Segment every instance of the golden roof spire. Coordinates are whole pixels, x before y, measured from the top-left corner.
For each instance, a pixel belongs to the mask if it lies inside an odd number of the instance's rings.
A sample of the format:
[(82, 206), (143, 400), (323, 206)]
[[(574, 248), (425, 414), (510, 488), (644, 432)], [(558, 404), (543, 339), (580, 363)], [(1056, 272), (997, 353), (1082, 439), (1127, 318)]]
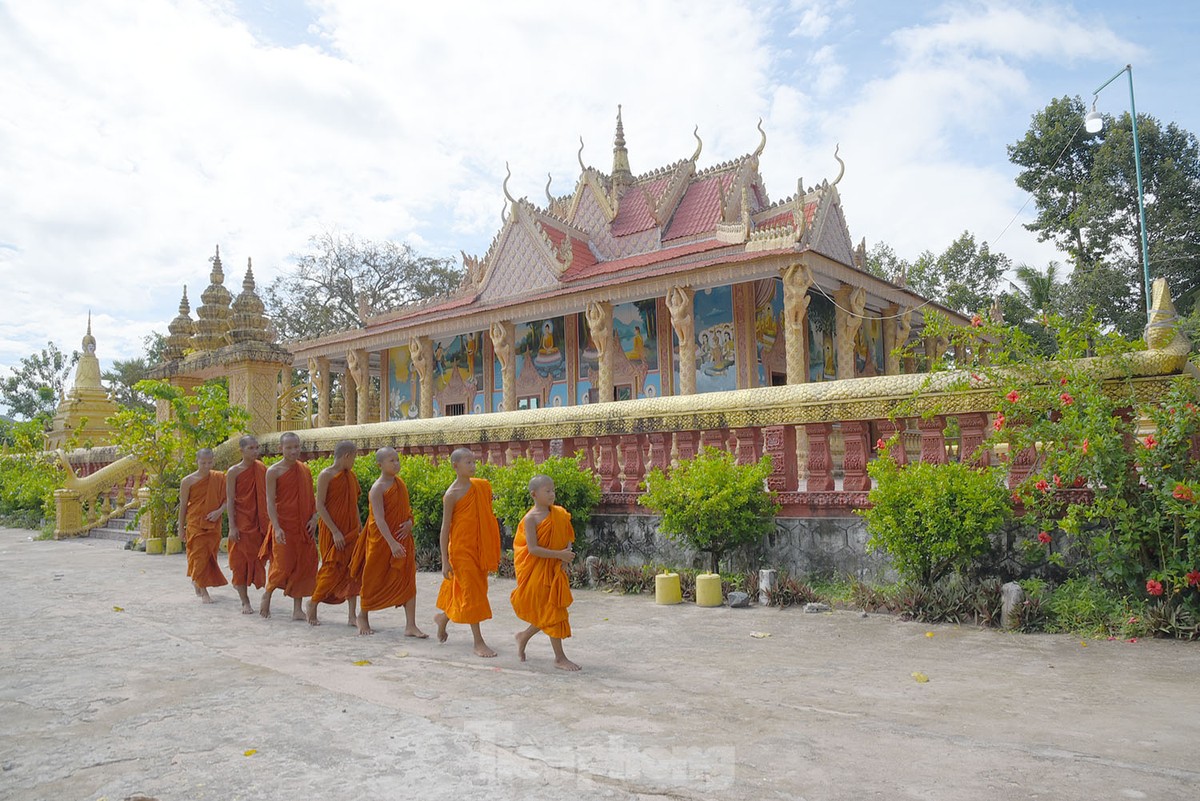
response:
[(177, 317), (169, 324), (164, 353), (164, 358), (168, 361), (175, 361), (183, 358), (186, 350), (190, 349), (192, 345), (191, 341), (193, 333), (193, 321), (190, 315), (190, 307), (185, 284), (179, 306)]
[(614, 186), (627, 187), (632, 184), (633, 176), (630, 167), (623, 130), (621, 105), (618, 105), (618, 109), (616, 125), (616, 131), (614, 140), (612, 178)]

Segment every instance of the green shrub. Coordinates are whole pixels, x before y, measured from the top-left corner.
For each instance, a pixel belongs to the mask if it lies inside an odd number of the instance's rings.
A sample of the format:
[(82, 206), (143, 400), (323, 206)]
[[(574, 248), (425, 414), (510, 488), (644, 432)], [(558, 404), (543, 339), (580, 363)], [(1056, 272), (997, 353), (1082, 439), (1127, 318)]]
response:
[(961, 462), (939, 465), (919, 463), (901, 467), (885, 456), (872, 462), (867, 469), (876, 483), (868, 497), (872, 507), (858, 512), (866, 519), (870, 536), (867, 546), (874, 550), (883, 549), (890, 555), (894, 566), (902, 576), (928, 589), (950, 572), (967, 573), (991, 547), (990, 537), (1012, 515), (1009, 494), (1004, 486), (1002, 473), (994, 470), (979, 470)]
[(435, 465), (431, 457), (423, 455), (400, 456), (400, 475), (408, 490), (414, 518), (413, 537), (419, 549), (439, 549), (439, 538), (442, 521), (443, 497), (446, 490), (455, 479), (455, 471), (447, 458)]
[(1047, 629), (1064, 633), (1123, 636), (1145, 632), (1143, 609), (1133, 606), (1121, 595), (1107, 588), (1097, 579), (1090, 577), (1077, 577), (1065, 581), (1050, 593), (1045, 605), (1050, 618)]
[(539, 463), (527, 457), (518, 458), (509, 465), (496, 469), (492, 479), (494, 494), (494, 507), (497, 518), (514, 534), (521, 520), (533, 504), (528, 489), (529, 480), (535, 475), (544, 473), (555, 482), (556, 502), (571, 514), (576, 535), (575, 552), (580, 553), (587, 551), (584, 537), (588, 521), (601, 496), (599, 480), (595, 473), (581, 466), (581, 455), (570, 457), (551, 457)]
[(646, 491), (638, 502), (662, 515), (661, 530), (671, 541), (711, 554), (711, 572), (719, 572), (720, 558), (731, 549), (760, 541), (773, 528), (773, 517), (778, 509), (773, 493), (765, 488), (765, 480), (771, 471), (771, 457), (765, 455), (755, 464), (738, 465), (732, 454), (712, 448), (706, 448), (693, 459), (681, 462), (667, 473), (655, 467), (646, 478)]

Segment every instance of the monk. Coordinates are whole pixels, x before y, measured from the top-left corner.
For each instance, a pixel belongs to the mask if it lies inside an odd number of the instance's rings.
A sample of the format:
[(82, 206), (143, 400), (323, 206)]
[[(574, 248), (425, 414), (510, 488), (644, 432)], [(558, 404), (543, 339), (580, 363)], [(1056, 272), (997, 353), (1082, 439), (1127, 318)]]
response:
[(308, 604), (307, 622), (313, 626), (321, 625), (318, 619), (318, 605), (322, 602), (329, 604), (347, 603), (349, 615), (348, 625), (355, 626), (357, 598), (360, 586), (358, 580), (351, 575), (350, 564), (361, 529), (358, 507), (360, 485), (353, 469), (358, 452), (356, 444), (350, 441), (343, 441), (336, 444), (333, 463), (319, 473), (316, 491), (316, 509), (318, 516), (318, 543), (321, 559), (321, 565), (317, 575), (315, 588)]
[(485, 643), (480, 630), (480, 622), (491, 618), (492, 614), (487, 595), (487, 576), (498, 567), (500, 551), (499, 525), (492, 511), (492, 488), (488, 481), (475, 477), (476, 457), (467, 447), (452, 451), (451, 462), (457, 477), (444, 494), (440, 546), (444, 580), (441, 585), (436, 604), (440, 612), (434, 617), (439, 642), (446, 642), (448, 622), (469, 624), (474, 638), (474, 654), (486, 658), (496, 657), (496, 652)]
[(549, 636), (555, 657), (555, 668), (568, 671), (579, 671), (580, 666), (567, 659), (563, 651), (562, 640), (571, 636), (567, 607), (574, 601), (564, 567), (576, 558), (572, 546), (575, 536), (570, 513), (555, 503), (554, 481), (547, 475), (536, 475), (530, 480), (529, 489), (535, 503), (519, 525), (514, 538), (514, 563), (517, 585), (511, 594), (511, 603), (518, 618), (531, 625), (515, 635), (519, 660), (525, 662), (527, 643), (537, 633), (542, 630)]
[(228, 583), (216, 560), (222, 533), (220, 521), (225, 509), (225, 478), (222, 472), (213, 470), (214, 456), (212, 449), (202, 448), (196, 454), (197, 470), (184, 478), (180, 484), (178, 528), (187, 553), (187, 575), (191, 578), (196, 594), (206, 604), (214, 603), (208, 592), (209, 587), (223, 586)]
[(399, 455), (393, 448), (383, 447), (375, 453), (381, 474), (369, 491), (369, 513), (365, 534), (359, 538), (350, 571), (361, 580), (361, 596), (357, 624), (360, 636), (374, 634), (369, 621), (369, 611), (404, 606), (406, 618), (405, 636), (424, 639), (428, 636), (418, 628), (415, 621), (416, 568), (415, 561), (415, 544), (412, 537), (413, 519), (407, 487), (398, 474), (400, 467)]
[(242, 460), (226, 471), (225, 477), (229, 534), (228, 561), (234, 587), (242, 603), (242, 614), (252, 614), (254, 610), (248, 595), (248, 586), (252, 584), (257, 589), (261, 589), (266, 581), (265, 558), (260, 557), (260, 551), (267, 534), (269, 523), (265, 493), (267, 466), (259, 460), (260, 446), (255, 436), (245, 435), (239, 441)]
[(266, 586), (260, 606), (260, 616), (269, 619), (271, 596), (276, 589), (283, 589), (285, 595), (293, 599), (292, 620), (306, 620), (302, 605), (303, 598), (312, 594), (316, 585), (318, 554), (314, 538), (318, 518), (315, 507), (315, 498), (310, 469), (299, 459), (301, 444), (298, 435), (288, 431), (279, 438), (283, 459), (268, 468), (266, 475), (266, 500), (270, 525), (259, 556), (270, 555), (271, 563)]

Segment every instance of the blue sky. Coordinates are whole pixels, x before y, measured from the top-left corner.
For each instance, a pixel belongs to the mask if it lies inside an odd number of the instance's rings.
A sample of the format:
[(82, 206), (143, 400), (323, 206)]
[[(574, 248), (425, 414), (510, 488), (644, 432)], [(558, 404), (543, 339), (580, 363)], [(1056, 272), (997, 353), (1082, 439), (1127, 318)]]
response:
[[(184, 283), (196, 306), (214, 245), (220, 243), (229, 287), (236, 292), (249, 256), (261, 286), (285, 269), (310, 236), (326, 228), (405, 241), (432, 255), (482, 254), (499, 226), (505, 160), (513, 166), (513, 194), (543, 201), (547, 171), (557, 195), (573, 188), (579, 136), (585, 139), (584, 161), (609, 168), (615, 107), (621, 102), (632, 168), (641, 173), (691, 154), (695, 124), (704, 140), (701, 167), (742, 155), (757, 146), (760, 115), (769, 138), (760, 168), (773, 199), (836, 174), (835, 143), (848, 167), (840, 188), (853, 238), (887, 242), (905, 257), (943, 249), (965, 229), (1018, 261), (1039, 265), (1061, 256), (1020, 227), (1033, 216), (1031, 206), (1000, 236), (1027, 198), (1015, 185), (1004, 147), (1022, 137), (1032, 115), (1055, 96), (1089, 94), (1127, 62), (1133, 62), (1139, 111), (1199, 132), (1200, 4), (1173, 2), (990, 2), (904, 3), (877, 0), (536, 2), (388, 3), (342, 0), (306, 3), (181, 0), (0, 0), (0, 254), (5, 315), (0, 321), (0, 373), (49, 340), (77, 348), (90, 307), (102, 361), (139, 355), (142, 337), (173, 318)], [(1123, 79), (1101, 94), (1098, 108), (1117, 115), (1129, 108)]]

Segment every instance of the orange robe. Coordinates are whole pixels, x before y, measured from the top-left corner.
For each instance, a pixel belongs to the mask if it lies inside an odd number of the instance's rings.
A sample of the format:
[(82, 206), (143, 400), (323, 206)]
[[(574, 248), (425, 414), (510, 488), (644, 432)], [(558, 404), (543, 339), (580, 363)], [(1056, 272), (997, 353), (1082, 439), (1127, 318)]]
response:
[(239, 473), (235, 481), (234, 514), (236, 527), (239, 533), (239, 542), (229, 542), (228, 560), (234, 586), (252, 586), (261, 589), (266, 581), (265, 558), (260, 557), (260, 552), (270, 524), (267, 509), (265, 490), (267, 468), (263, 462), (256, 460), (252, 465)]
[(189, 492), (186, 513), (186, 526), (187, 574), (199, 587), (211, 587), (222, 586), (228, 583), (219, 566), (217, 559), (222, 531), (221, 521), (208, 521), (206, 515), (224, 505), (226, 497), (224, 472), (213, 470), (207, 476), (192, 485)]
[(314, 538), (309, 535), (306, 525), (315, 513), (315, 496), (310, 469), (302, 462), (297, 462), (292, 468), (277, 478), (275, 496), (277, 516), (284, 532), (286, 544), (274, 542), (274, 526), (270, 525), (259, 556), (269, 555), (271, 561), (266, 590), (283, 589), (286, 597), (299, 598), (311, 595), (315, 588), (318, 565), (318, 555)]
[(443, 579), (436, 604), (452, 622), (470, 624), (490, 619), (492, 615), (487, 595), (487, 574), (498, 567), (500, 551), (499, 526), (492, 509), (492, 488), (487, 480), (471, 477), (471, 488), (455, 505), (452, 514), (448, 545), (448, 554), (452, 573), (450, 579)]
[(413, 517), (407, 488), (404, 482), (397, 476), (390, 487), (385, 490), (383, 497), (385, 519), (388, 529), (405, 548), (405, 556), (395, 558), (376, 521), (374, 509), (369, 514), (365, 534), (359, 538), (351, 565), (351, 572), (361, 580), (360, 609), (366, 612), (404, 605), (415, 596), (416, 584), (415, 544), (412, 537), (397, 538), (394, 534), (402, 524)]
[[(523, 518), (514, 537), (514, 562), (517, 584), (511, 595), (512, 606), (518, 618), (537, 627), (552, 638), (564, 639), (571, 636), (567, 607), (574, 601), (561, 559), (536, 557), (528, 553), (526, 523)], [(554, 505), (545, 519), (538, 524), (535, 534), (536, 541), (541, 547), (552, 550), (564, 550), (575, 538), (570, 513), (560, 506)]]
[(360, 593), (360, 582), (351, 575), (350, 563), (360, 536), (361, 525), (358, 512), (359, 482), (352, 470), (346, 470), (331, 477), (326, 490), (326, 510), (344, 536), (345, 547), (339, 550), (335, 546), (332, 533), (322, 518), (318, 520), (318, 546), (320, 551), (321, 563), (311, 601), (317, 603), (339, 604)]

